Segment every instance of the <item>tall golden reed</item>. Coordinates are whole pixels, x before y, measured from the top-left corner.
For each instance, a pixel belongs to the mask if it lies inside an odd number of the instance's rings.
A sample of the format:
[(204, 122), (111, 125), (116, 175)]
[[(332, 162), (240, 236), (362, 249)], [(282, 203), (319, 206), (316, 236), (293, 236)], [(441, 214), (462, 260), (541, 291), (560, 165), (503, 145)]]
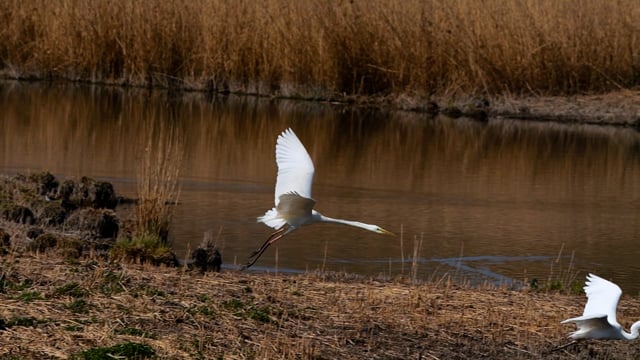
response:
[(402, 0), (315, 0), (301, 1), (279, 0), (196, 0), (177, 2), (167, 0), (121, 1), (97, 0), (8, 0), (0, 2), (0, 69), (8, 76), (62, 77), (100, 82), (266, 93), (284, 96), (321, 97), (344, 94), (407, 94), (428, 95), (524, 93), (566, 94), (589, 91), (594, 92), (640, 85), (640, 8), (635, 0), (583, 0), (567, 1), (545, 0)]
[(164, 122), (157, 122), (150, 120), (144, 124), (147, 125), (147, 140), (141, 144), (144, 146), (143, 154), (138, 167), (137, 182), (138, 203), (136, 207), (134, 237), (138, 239), (149, 240), (153, 243), (158, 242), (166, 246), (168, 238), (169, 228), (174, 209), (179, 197), (180, 190), (178, 182), (180, 169), (182, 164), (184, 148), (184, 142), (178, 131)]

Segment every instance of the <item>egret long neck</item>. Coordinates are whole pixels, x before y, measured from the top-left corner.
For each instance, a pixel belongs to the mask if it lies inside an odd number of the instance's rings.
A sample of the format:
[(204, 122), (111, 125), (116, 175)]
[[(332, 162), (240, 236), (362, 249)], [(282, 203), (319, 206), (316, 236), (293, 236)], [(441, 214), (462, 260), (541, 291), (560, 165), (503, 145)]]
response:
[(332, 218), (327, 216), (325, 216), (319, 213), (316, 214), (319, 216), (319, 221), (324, 222), (335, 223), (347, 225), (364, 229), (371, 231), (375, 231), (374, 227), (376, 226), (374, 225), (368, 224), (356, 221)]
[(623, 335), (626, 339), (631, 340), (635, 339), (639, 336), (640, 322), (639, 320), (632, 325), (630, 329), (630, 333), (627, 333), (623, 331)]

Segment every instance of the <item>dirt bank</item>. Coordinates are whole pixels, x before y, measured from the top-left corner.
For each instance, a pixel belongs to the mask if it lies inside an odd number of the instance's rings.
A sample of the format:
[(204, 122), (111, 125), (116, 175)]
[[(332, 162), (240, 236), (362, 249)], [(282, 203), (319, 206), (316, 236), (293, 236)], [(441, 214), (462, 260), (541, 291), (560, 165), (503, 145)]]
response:
[(503, 96), (487, 98), (481, 97), (442, 98), (430, 100), (401, 96), (389, 101), (390, 106), (404, 110), (425, 112), (434, 114), (441, 113), (452, 117), (466, 116), (484, 120), (498, 117), (530, 121), (613, 126), (640, 129), (640, 90), (623, 90), (604, 94), (592, 95), (557, 96)]
[(620, 126), (640, 129), (640, 90), (623, 90), (606, 94), (594, 95), (582, 95), (566, 97), (533, 97), (511, 98), (503, 97), (494, 99), (491, 114), (493, 116), (501, 116), (525, 120), (562, 122)]

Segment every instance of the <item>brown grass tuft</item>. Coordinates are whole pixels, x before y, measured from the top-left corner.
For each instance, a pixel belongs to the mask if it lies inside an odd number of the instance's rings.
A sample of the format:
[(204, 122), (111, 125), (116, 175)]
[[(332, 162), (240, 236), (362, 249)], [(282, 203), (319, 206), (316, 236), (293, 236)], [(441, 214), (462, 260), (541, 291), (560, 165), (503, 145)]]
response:
[(175, 127), (170, 126), (163, 122), (157, 123), (150, 121), (146, 124), (150, 127), (144, 133), (148, 136), (144, 145), (142, 158), (138, 168), (137, 185), (138, 203), (135, 214), (135, 236), (141, 237), (148, 236), (157, 236), (163, 243), (167, 243), (170, 223), (173, 212), (173, 208), (177, 205), (180, 191), (178, 184), (180, 170), (182, 163), (184, 148), (183, 140)]
[(184, 151), (184, 139), (178, 127), (174, 127), (163, 121), (159, 122), (151, 114), (149, 119), (144, 120), (142, 133), (145, 137), (140, 144), (141, 149), (137, 177), (137, 192), (138, 200), (134, 210), (132, 231), (120, 237), (114, 247), (110, 249), (110, 254), (113, 258), (170, 265), (177, 265), (178, 261), (176, 256), (171, 250), (168, 244), (168, 239), (172, 215), (180, 194), (179, 177)]

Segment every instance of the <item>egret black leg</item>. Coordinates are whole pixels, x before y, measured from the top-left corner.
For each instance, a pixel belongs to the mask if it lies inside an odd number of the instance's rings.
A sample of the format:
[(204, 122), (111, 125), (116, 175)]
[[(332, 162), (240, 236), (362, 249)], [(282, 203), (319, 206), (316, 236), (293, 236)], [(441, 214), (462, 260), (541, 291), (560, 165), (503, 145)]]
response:
[(242, 270), (246, 269), (252, 266), (259, 258), (270, 245), (274, 243), (281, 238), (286, 234), (286, 226), (282, 226), (282, 227), (270, 235), (269, 237), (261, 247), (255, 251), (250, 255), (250, 261), (240, 269)]
[(278, 235), (284, 231), (285, 231), (285, 227), (284, 226), (279, 229), (270, 235), (263, 245), (258, 249), (253, 252), (250, 256), (250, 258), (255, 256), (258, 254), (263, 252), (271, 243), (273, 238)]

